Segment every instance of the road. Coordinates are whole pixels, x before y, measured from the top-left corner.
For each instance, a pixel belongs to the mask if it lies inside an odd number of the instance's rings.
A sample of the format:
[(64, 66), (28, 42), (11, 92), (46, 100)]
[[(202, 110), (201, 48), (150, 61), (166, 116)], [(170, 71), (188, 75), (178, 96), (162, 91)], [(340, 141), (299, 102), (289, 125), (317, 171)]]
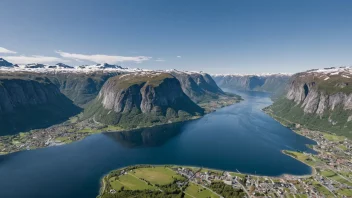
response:
[[(251, 198), (250, 194), (247, 190), (243, 184), (236, 179), (236, 181), (240, 184), (242, 188), (245, 192), (249, 198)], [(238, 173), (243, 174), (241, 173), (236, 169)]]

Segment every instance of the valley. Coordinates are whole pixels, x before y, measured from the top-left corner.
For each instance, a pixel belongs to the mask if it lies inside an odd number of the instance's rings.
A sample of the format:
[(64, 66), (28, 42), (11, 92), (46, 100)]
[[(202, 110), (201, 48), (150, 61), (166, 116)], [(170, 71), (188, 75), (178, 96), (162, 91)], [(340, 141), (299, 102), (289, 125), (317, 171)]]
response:
[[(344, 68), (307, 71), (291, 76), (287, 75), (243, 76), (213, 76), (215, 80), (208, 74), (196, 72), (183, 72), (175, 70), (156, 71), (131, 69), (105, 64), (76, 69), (58, 63), (54, 69), (47, 66), (32, 65), (28, 68), (12, 68), (8, 66), (0, 71), (2, 89), (1, 120), (7, 127), (11, 127), (5, 118), (17, 119), (16, 123), (23, 123), (23, 128), (9, 128), (7, 134), (0, 137), (0, 154), (6, 155), (10, 153), (73, 143), (101, 133), (129, 147), (144, 145), (159, 146), (161, 140), (153, 140), (153, 132), (162, 135), (161, 139), (175, 136), (182, 126), (189, 122), (200, 120), (206, 121), (207, 114), (212, 115), (222, 108), (241, 102), (251, 104), (252, 97), (245, 96), (243, 100), (240, 96), (242, 92), (225, 92), (216, 85), (223, 85), (225, 89), (233, 87), (239, 90), (271, 92), (270, 97), (275, 101), (271, 104), (262, 106), (263, 111), (299, 135), (314, 140), (317, 144), (307, 144), (313, 151), (303, 147), (296, 149), (281, 147), (280, 152), (288, 157), (301, 162), (311, 168), (311, 172), (300, 176), (285, 174), (274, 176), (261, 176), (256, 174), (215, 170), (198, 167), (188, 167), (173, 165), (142, 165), (123, 168), (113, 171), (104, 177), (99, 197), (132, 197), (136, 196), (159, 197), (254, 197), (266, 196), (277, 197), (284, 195), (288, 197), (347, 197), (352, 195), (352, 182), (351, 141), (349, 137), (350, 96), (349, 87), (349, 70)], [(38, 119), (39, 123), (23, 118), (30, 117), (27, 113), (41, 113), (47, 119)], [(63, 112), (62, 117), (55, 115), (56, 120), (49, 122), (50, 115), (55, 112)], [(247, 114), (252, 106), (246, 107)], [(136, 135), (141, 131), (142, 138)], [(19, 111), (19, 106), (25, 111)], [(343, 77), (344, 81), (337, 80)], [(22, 116), (17, 118), (16, 113)]]
[(1, 22), (0, 41), (0, 198), (352, 198), (352, 38), (352, 0), (305, 0), (285, 1), (281, 0), (165, 1), (160, 0), (142, 1), (110, 0), (106, 1), (88, 0), (2, 0), (0, 15)]
[[(296, 133), (315, 141), (317, 144), (306, 145), (310, 148), (314, 149), (317, 153), (312, 153), (299, 150), (283, 149), (283, 153), (311, 167), (312, 173), (304, 176), (284, 175), (273, 177), (244, 174), (238, 172), (231, 172), (207, 169), (199, 167), (184, 167), (168, 165), (162, 166), (147, 166), (157, 170), (167, 169), (172, 170), (185, 178), (173, 182), (176, 190), (169, 192), (156, 192), (155, 196), (160, 193), (164, 196), (173, 197), (183, 196), (188, 197), (204, 197), (307, 197), (352, 197), (352, 142), (348, 134), (351, 128), (348, 124), (349, 120), (348, 115), (351, 115), (349, 109), (350, 103), (348, 90), (350, 73), (348, 68), (329, 68), (322, 71), (312, 71), (314, 78), (310, 77), (310, 72), (294, 75), (290, 81), (292, 86), (288, 86), (287, 95), (275, 100), (273, 104), (264, 108), (263, 111), (285, 126), (291, 129)], [(123, 188), (124, 184), (118, 186), (110, 185), (112, 181), (119, 181), (120, 176), (126, 174), (132, 174), (145, 166), (133, 166), (114, 171), (103, 178), (104, 184), (100, 192), (100, 197), (129, 197), (141, 193), (147, 195), (145, 187), (136, 191), (127, 187)], [(221, 185), (227, 188), (227, 193), (233, 190), (234, 194), (217, 194), (215, 187)], [(293, 99), (292, 94), (301, 98), (296, 104), (286, 102)], [(331, 78), (336, 79), (332, 82), (320, 82), (319, 77), (326, 81)], [(300, 82), (301, 75), (308, 81)], [(189, 194), (189, 189), (197, 189), (191, 192), (196, 194)], [(319, 114), (324, 116), (314, 116), (314, 113)], [(316, 94), (316, 89), (322, 93)], [(142, 179), (148, 181), (148, 176)], [(330, 108), (329, 112), (323, 112)], [(329, 116), (329, 122), (325, 118)], [(320, 129), (319, 132), (313, 129)], [(342, 82), (345, 86), (340, 86)], [(343, 78), (343, 80), (335, 80)]]
[[(0, 124), (3, 130), (0, 139), (0, 153), (2, 154), (64, 144), (80, 140), (94, 133), (114, 131), (123, 131), (197, 119), (207, 113), (213, 112), (217, 109), (240, 102), (241, 98), (237, 95), (223, 92), (216, 84), (208, 74), (193, 72), (183, 72), (175, 70), (167, 71), (153, 71), (124, 68), (116, 65), (100, 64), (75, 68), (60, 63), (54, 66), (40, 65), (33, 64), (19, 67), (12, 65), (0, 69), (0, 74), (3, 91), (0, 93), (2, 112), (0, 112)], [(43, 93), (38, 93), (38, 86), (43, 84), (46, 88)], [(13, 81), (18, 81), (22, 84), (8, 84)], [(10, 120), (16, 123), (16, 127), (12, 126)], [(18, 108), (6, 110), (12, 106)], [(23, 106), (21, 112), (17, 106)], [(14, 91), (15, 85), (19, 92)], [(18, 96), (24, 97), (19, 101)], [(55, 96), (48, 95), (53, 92)], [(62, 97), (64, 101), (58, 101)], [(32, 85), (32, 81), (37, 84)], [(62, 111), (63, 116), (59, 116)]]

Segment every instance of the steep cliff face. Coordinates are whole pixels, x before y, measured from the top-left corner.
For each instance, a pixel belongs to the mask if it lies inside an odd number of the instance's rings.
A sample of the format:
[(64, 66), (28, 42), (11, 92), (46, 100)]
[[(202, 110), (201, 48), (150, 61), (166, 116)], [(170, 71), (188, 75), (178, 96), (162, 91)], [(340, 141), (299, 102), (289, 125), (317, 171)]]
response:
[(21, 78), (15, 79), (4, 76), (0, 76), (0, 126), (1, 130), (0, 135), (5, 135), (36, 128), (49, 126), (62, 121), (73, 115), (78, 113), (81, 110), (73, 104), (67, 97), (60, 93), (59, 89), (46, 78), (36, 78), (32, 79), (28, 78)]
[(152, 72), (141, 72), (116, 76), (111, 78), (105, 83), (94, 102), (87, 107), (85, 111), (85, 117), (89, 117), (99, 122), (107, 124), (119, 124), (127, 127), (146, 126), (159, 122), (163, 123), (171, 121), (182, 120), (197, 115), (203, 114), (203, 109), (197, 105), (184, 93), (178, 80), (168, 73)]
[(330, 110), (334, 110), (335, 108), (340, 107), (344, 110), (352, 110), (352, 81), (349, 74), (337, 74), (331, 75), (331, 73), (325, 74), (320, 73), (316, 72), (310, 72), (308, 73), (300, 73), (295, 75), (292, 79), (287, 93), (286, 98), (293, 101), (297, 104), (301, 106), (305, 113), (313, 113), (321, 115), (326, 111)]
[(195, 102), (198, 103), (218, 98), (220, 96), (218, 95), (223, 95), (225, 94), (217, 85), (210, 75), (209, 75), (205, 73), (187, 72), (182, 72), (174, 70), (169, 72), (171, 73), (170, 74), (177, 78), (181, 84), (181, 85), (183, 92)]
[(268, 75), (214, 75), (212, 76), (215, 81), (217, 85), (223, 88), (227, 88), (240, 90), (259, 91), (271, 92), (273, 93), (282, 91), (285, 87), (290, 77), (290, 75), (282, 74), (272, 74)]
[(64, 73), (59, 72), (55, 73), (46, 74), (47, 78), (52, 82), (59, 88), (61, 92), (74, 102), (77, 106), (83, 107), (97, 96), (100, 90), (103, 85), (110, 77), (115, 76), (119, 74), (118, 72), (97, 72), (85, 74), (79, 73)]
[(316, 70), (295, 74), (290, 81), (287, 93), (283, 98), (273, 104), (271, 108), (278, 116), (287, 118), (291, 121), (300, 123), (320, 130), (339, 133), (349, 136), (352, 125), (352, 70), (348, 68), (330, 68), (323, 70)]

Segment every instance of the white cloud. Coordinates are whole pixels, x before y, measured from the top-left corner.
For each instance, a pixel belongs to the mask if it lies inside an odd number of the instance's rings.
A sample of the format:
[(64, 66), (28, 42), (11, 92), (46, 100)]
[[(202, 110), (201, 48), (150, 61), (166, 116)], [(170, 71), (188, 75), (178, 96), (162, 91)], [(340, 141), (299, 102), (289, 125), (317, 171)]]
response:
[(38, 63), (44, 63), (63, 62), (67, 62), (67, 60), (63, 60), (63, 59), (57, 57), (43, 56), (26, 56), (20, 55), (22, 56), (10, 56), (2, 57), (6, 60), (15, 64), (21, 64)]
[(79, 54), (69, 53), (61, 51), (56, 51), (59, 55), (65, 58), (76, 59), (80, 60), (91, 61), (97, 63), (106, 63), (113, 64), (123, 62), (133, 62), (140, 63), (144, 61), (150, 60), (153, 57), (141, 56), (119, 56), (105, 55), (99, 54), (91, 55)]
[(2, 53), (6, 54), (4, 53), (9, 54), (16, 54), (17, 52), (6, 49), (7, 48), (0, 47), (0, 53)]
[(164, 62), (165, 60), (161, 58), (158, 58), (154, 61), (160, 62)]
[(177, 58), (181, 58), (181, 56), (177, 56)]

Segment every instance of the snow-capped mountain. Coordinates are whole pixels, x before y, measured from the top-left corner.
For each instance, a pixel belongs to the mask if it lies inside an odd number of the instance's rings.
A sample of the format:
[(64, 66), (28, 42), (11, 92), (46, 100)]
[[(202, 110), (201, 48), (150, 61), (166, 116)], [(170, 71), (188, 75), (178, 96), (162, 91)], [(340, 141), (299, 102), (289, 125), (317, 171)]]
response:
[(106, 63), (102, 64), (87, 65), (75, 66), (70, 66), (63, 63), (58, 63), (54, 65), (46, 64), (34, 63), (23, 65), (18, 65), (16, 64), (14, 65), (1, 58), (0, 59), (0, 69), (1, 71), (12, 72), (25, 72), (48, 73), (55, 72), (72, 73), (92, 73), (97, 71), (110, 72), (130, 72), (151, 71), (149, 70), (137, 68), (131, 68), (123, 67), (118, 65), (114, 65)]
[(13, 67), (13, 64), (7, 61), (2, 58), (0, 58), (0, 67)]
[(90, 69), (127, 69), (129, 68), (124, 68), (118, 65), (113, 65), (106, 63), (102, 64), (88, 65), (83, 65), (78, 67), (81, 69), (85, 69), (83, 68)]
[(288, 73), (262, 73), (260, 74), (212, 74), (212, 76), (217, 77), (233, 76), (234, 77), (244, 77), (248, 76), (249, 77), (254, 76), (261, 77), (278, 76), (292, 76), (292, 74)]
[(306, 71), (306, 75), (313, 75), (318, 78), (323, 78), (325, 82), (326, 81), (335, 76), (335, 77), (339, 76), (343, 78), (351, 78), (352, 76), (352, 68), (350, 67), (329, 67), (331, 68), (318, 69), (314, 69)]

